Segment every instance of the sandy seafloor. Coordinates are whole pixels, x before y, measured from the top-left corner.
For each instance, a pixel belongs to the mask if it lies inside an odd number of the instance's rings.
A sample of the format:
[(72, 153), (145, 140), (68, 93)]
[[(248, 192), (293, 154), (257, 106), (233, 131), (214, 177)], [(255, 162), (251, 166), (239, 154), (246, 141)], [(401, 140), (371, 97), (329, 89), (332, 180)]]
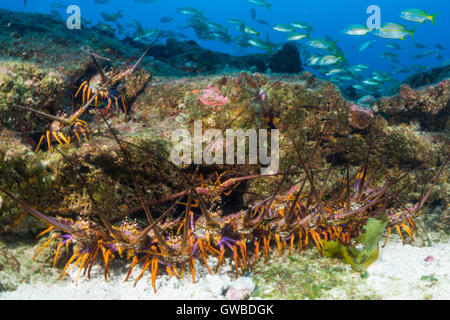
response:
[[(47, 300), (60, 299), (89, 300), (93, 299), (124, 300), (133, 299), (142, 300), (149, 299), (186, 300), (195, 299), (216, 300), (225, 299), (224, 293), (235, 280), (232, 274), (232, 267), (229, 262), (217, 275), (212, 276), (198, 264), (196, 284), (192, 282), (192, 278), (188, 275), (182, 280), (165, 276), (159, 276), (156, 283), (157, 293), (155, 294), (151, 284), (149, 271), (134, 288), (133, 281), (123, 282), (126, 271), (126, 266), (112, 269), (109, 281), (105, 283), (101, 266), (93, 267), (92, 279), (81, 277), (76, 285), (76, 271), (70, 274), (70, 279), (54, 283), (38, 282), (31, 284), (22, 284), (17, 290), (10, 292), (0, 292), (0, 299), (40, 299)], [(355, 289), (359, 291), (373, 291), (380, 299), (439, 299), (450, 300), (450, 242), (441, 242), (425, 247), (420, 247), (409, 245), (403, 245), (398, 239), (390, 242), (385, 248), (381, 248), (379, 260), (368, 268), (369, 277), (360, 281)], [(138, 275), (140, 270), (135, 270), (133, 274)]]

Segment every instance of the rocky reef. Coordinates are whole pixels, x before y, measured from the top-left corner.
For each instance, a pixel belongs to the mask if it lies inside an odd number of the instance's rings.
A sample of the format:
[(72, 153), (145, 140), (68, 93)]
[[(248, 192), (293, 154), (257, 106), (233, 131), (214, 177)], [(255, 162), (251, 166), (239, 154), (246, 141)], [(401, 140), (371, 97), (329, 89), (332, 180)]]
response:
[(423, 131), (442, 132), (449, 133), (450, 125), (449, 121), (450, 109), (450, 103), (449, 80), (445, 80), (433, 86), (426, 86), (419, 89), (413, 89), (406, 84), (401, 87), (398, 95), (394, 97), (383, 97), (370, 106), (386, 117), (389, 121), (393, 121), (399, 123), (418, 123)]
[[(195, 43), (170, 40), (165, 43), (153, 46), (137, 72), (126, 79), (124, 89), (130, 108), (129, 115), (110, 113), (108, 119), (120, 139), (128, 142), (130, 163), (148, 202), (156, 201), (186, 189), (182, 175), (161, 158), (168, 160), (172, 146), (171, 133), (181, 127), (192, 132), (194, 120), (202, 120), (203, 129), (214, 128), (225, 129), (231, 123), (234, 128), (280, 129), (280, 172), (301, 170), (302, 166), (297, 156), (299, 151), (307, 157), (315, 147), (319, 156), (309, 159), (309, 164), (316, 172), (317, 185), (328, 183), (327, 192), (332, 192), (343, 182), (347, 161), (353, 174), (367, 161), (380, 180), (387, 173), (406, 172), (397, 201), (406, 208), (420, 199), (449, 154), (449, 131), (450, 81), (446, 81), (416, 90), (404, 85), (396, 96), (380, 98), (368, 109), (347, 100), (335, 85), (302, 70), (297, 48), (288, 44), (274, 55), (256, 55), (244, 57), (232, 57), (202, 49)], [(8, 11), (0, 10), (0, 53), (0, 185), (47, 215), (69, 217), (94, 215), (89, 195), (77, 174), (81, 171), (96, 200), (111, 221), (117, 221), (139, 206), (137, 194), (121, 149), (95, 109), (84, 115), (94, 137), (88, 143), (67, 145), (65, 157), (56, 152), (34, 151), (41, 135), (50, 126), (50, 120), (17, 108), (23, 106), (54, 115), (68, 113), (81, 102), (73, 96), (80, 84), (92, 76), (96, 70), (91, 58), (80, 50), (82, 46), (89, 47), (95, 52), (112, 60), (111, 67), (117, 67), (141, 48), (98, 33), (94, 30), (68, 31), (60, 21), (37, 14), (18, 15)], [(46, 225), (25, 213), (19, 205), (0, 193), (0, 236), (34, 235)], [(439, 213), (432, 226), (449, 232), (449, 200), (448, 166), (431, 193), (429, 215)], [(229, 210), (247, 206), (255, 201), (253, 195), (270, 193), (277, 189), (278, 180), (262, 178), (241, 185), (248, 195), (234, 197)], [(227, 169), (241, 174), (257, 174), (259, 166), (237, 165)], [(213, 176), (224, 167), (202, 165), (199, 170), (205, 178)], [(180, 170), (187, 175), (193, 174), (193, 168), (188, 166)], [(4, 250), (8, 263), (15, 262)], [(155, 209), (154, 215), (164, 212), (164, 208)], [(285, 74), (262, 74), (268, 70)], [(333, 167), (333, 174), (328, 174), (328, 167)]]
[(435, 84), (441, 81), (450, 77), (450, 65), (445, 65), (447, 66), (433, 68), (429, 70), (415, 74), (409, 77), (405, 82), (413, 88), (416, 89), (425, 86)]
[[(205, 49), (201, 47), (194, 41), (181, 41), (174, 39), (168, 39), (165, 44), (153, 45), (149, 51), (149, 55), (155, 59), (164, 63), (177, 70), (175, 74), (180, 75), (187, 75), (214, 74), (227, 72), (248, 71), (264, 73), (266, 72), (281, 73), (299, 73), (303, 70), (299, 52), (296, 46), (292, 44), (288, 44), (278, 51), (274, 53), (246, 55), (244, 56), (233, 56)], [(130, 40), (128, 42), (137, 47), (141, 47), (143, 45)]]

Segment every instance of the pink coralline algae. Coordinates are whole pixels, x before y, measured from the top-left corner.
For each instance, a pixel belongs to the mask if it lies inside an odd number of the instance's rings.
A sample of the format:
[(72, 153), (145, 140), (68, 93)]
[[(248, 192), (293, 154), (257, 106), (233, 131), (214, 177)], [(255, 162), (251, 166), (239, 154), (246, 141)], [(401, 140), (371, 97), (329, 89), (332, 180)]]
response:
[(209, 86), (201, 91), (201, 96), (199, 99), (203, 104), (214, 108), (220, 107), (226, 105), (229, 101), (228, 97), (223, 96), (216, 86), (209, 85)]
[(399, 97), (404, 100), (411, 99), (412, 99), (419, 95), (417, 90), (413, 90), (412, 88), (407, 85), (404, 85), (400, 88), (399, 93)]
[(350, 112), (349, 110), (349, 122), (352, 127), (360, 129), (365, 129), (369, 126), (371, 118), (372, 118), (373, 112), (372, 110), (352, 103), (352, 104), (349, 105)]
[(367, 114), (368, 115), (372, 115), (372, 110), (368, 108), (366, 108), (362, 106), (354, 104), (350, 104), (349, 108), (350, 108), (351, 111), (358, 112), (362, 112)]

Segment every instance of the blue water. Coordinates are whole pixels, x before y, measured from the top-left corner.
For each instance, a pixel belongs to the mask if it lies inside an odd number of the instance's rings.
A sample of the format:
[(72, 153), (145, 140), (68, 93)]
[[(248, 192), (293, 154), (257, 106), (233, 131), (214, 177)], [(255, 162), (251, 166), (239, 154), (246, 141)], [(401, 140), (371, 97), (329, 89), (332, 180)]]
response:
[[(81, 9), (83, 18), (101, 22), (101, 10), (112, 14), (121, 9), (124, 16), (118, 21), (123, 25), (131, 19), (138, 19), (145, 27), (166, 29), (184, 33), (188, 38), (196, 40), (203, 47), (235, 55), (263, 52), (257, 48), (241, 48), (216, 41), (201, 41), (195, 38), (193, 30), (179, 30), (177, 26), (184, 25), (188, 17), (178, 13), (175, 8), (189, 6), (199, 9), (209, 20), (229, 27), (230, 32), (235, 36), (239, 35), (234, 25), (228, 24), (227, 20), (232, 18), (243, 20), (262, 34), (262, 39), (266, 39), (265, 32), (269, 32), (270, 41), (284, 43), (287, 34), (275, 31), (271, 28), (257, 23), (250, 17), (250, 9), (255, 7), (257, 18), (263, 19), (273, 25), (280, 23), (287, 24), (294, 21), (303, 21), (315, 27), (312, 38), (323, 38), (327, 36), (338, 41), (338, 45), (342, 48), (350, 65), (363, 64), (369, 65), (372, 70), (380, 70), (392, 73), (392, 64), (379, 56), (384, 52), (396, 52), (402, 66), (420, 65), (428, 68), (442, 65), (449, 60), (450, 38), (450, 1), (442, 0), (347, 0), (343, 1), (323, 0), (267, 0), (273, 5), (271, 10), (252, 4), (246, 0), (230, 0), (224, 1), (208, 0), (157, 0), (151, 3), (138, 3), (131, 0), (111, 0), (106, 4), (95, 4), (94, 0), (72, 1), (57, 1), (63, 5), (77, 4)], [(404, 40), (383, 39), (370, 34), (365, 36), (350, 36), (342, 33), (343, 29), (352, 24), (365, 24), (369, 15), (365, 12), (370, 5), (378, 5), (381, 9), (382, 23), (393, 22), (404, 24), (410, 29), (417, 25), (414, 40), (409, 36)], [(51, 9), (59, 11), (64, 17), (68, 16), (64, 9), (54, 9), (49, 6), (56, 1), (28, 0), (25, 8), (22, 0), (14, 0), (6, 4), (0, 2), (0, 7), (19, 11), (48, 13)], [(417, 8), (425, 10), (431, 14), (440, 12), (435, 25), (428, 21), (423, 24), (404, 20), (399, 16), (401, 11), (410, 8)], [(438, 52), (442, 57), (438, 59), (436, 54), (420, 59), (415, 59), (411, 56), (424, 51), (413, 47), (414, 41), (425, 45), (429, 48), (435, 50), (434, 44), (438, 43), (447, 49)], [(370, 39), (376, 40), (372, 47), (359, 54), (358, 49), (361, 44)], [(386, 43), (394, 42), (407, 49), (400, 51), (392, 50), (385, 47)], [(161, 23), (160, 18), (171, 15), (174, 19), (171, 23)], [(400, 78), (407, 75), (394, 75)], [(302, 46), (305, 40), (299, 42)]]

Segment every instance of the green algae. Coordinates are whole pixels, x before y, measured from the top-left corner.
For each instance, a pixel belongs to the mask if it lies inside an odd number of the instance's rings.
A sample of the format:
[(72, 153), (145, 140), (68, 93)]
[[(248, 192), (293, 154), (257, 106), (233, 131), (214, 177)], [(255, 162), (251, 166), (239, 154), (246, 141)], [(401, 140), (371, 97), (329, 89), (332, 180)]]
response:
[[(355, 288), (364, 288), (364, 281), (370, 276), (366, 271), (367, 267), (378, 258), (379, 249), (378, 244), (388, 221), (387, 217), (379, 219), (370, 219), (364, 228), (366, 230), (355, 241), (360, 244), (365, 246), (360, 250), (352, 246), (345, 246), (335, 241), (326, 241), (320, 253), (315, 248), (307, 251), (286, 256), (270, 259), (270, 264), (259, 263), (254, 269), (254, 277), (258, 288), (253, 298), (258, 299), (287, 299), (291, 300), (310, 299), (375, 299), (380, 298), (373, 292)], [(359, 277), (343, 263), (350, 265), (354, 271), (360, 273)]]
[[(368, 219), (367, 224), (363, 227), (364, 231), (359, 237), (355, 239), (356, 244), (347, 246), (338, 241), (325, 241), (321, 252), (326, 257), (335, 257), (341, 259), (352, 267), (356, 271), (362, 273), (374, 262), (378, 259), (379, 253), (379, 243), (382, 237), (383, 232), (390, 219), (386, 216), (381, 216), (376, 219)], [(355, 245), (362, 245), (364, 246), (360, 251)]]

